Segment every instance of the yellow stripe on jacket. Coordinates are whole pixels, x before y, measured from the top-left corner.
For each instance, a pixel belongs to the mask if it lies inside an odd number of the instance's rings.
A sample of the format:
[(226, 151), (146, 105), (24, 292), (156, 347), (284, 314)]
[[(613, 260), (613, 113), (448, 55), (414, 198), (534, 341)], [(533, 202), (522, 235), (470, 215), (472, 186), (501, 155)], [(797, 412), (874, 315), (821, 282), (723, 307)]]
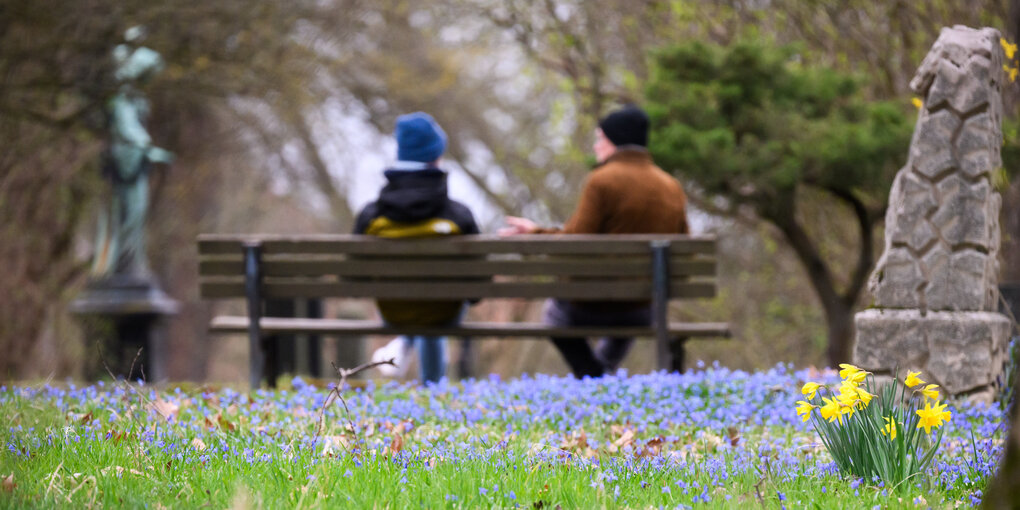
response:
[[(377, 306), (384, 320), (390, 324), (434, 326), (452, 322), (459, 316), (463, 305), (463, 301), (428, 301), (406, 300), (377, 300)], [(419, 222), (397, 222), (385, 217), (378, 217), (373, 220), (366, 229), (365, 234), (386, 238), (426, 238), (461, 234), (461, 229), (454, 221), (440, 218), (432, 218)]]
[(418, 238), (435, 237), (447, 235), (457, 235), (462, 233), (460, 227), (453, 221), (441, 218), (432, 218), (418, 222), (397, 222), (386, 217), (381, 216), (371, 221), (364, 234), (387, 238)]

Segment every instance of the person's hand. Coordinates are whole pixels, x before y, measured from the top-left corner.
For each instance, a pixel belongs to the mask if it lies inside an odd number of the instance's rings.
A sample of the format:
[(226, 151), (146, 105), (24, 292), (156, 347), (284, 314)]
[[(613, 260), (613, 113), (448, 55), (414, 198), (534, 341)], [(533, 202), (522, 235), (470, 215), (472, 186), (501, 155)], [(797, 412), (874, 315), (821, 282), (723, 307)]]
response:
[(525, 234), (533, 232), (539, 226), (530, 220), (521, 217), (508, 216), (504, 219), (508, 226), (498, 230), (498, 235), (503, 236)]

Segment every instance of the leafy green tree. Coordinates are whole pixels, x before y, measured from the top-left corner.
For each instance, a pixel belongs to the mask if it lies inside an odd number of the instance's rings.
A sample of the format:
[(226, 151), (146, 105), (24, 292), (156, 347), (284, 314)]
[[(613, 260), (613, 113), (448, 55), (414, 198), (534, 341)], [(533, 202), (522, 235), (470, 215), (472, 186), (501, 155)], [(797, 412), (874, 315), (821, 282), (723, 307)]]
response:
[[(832, 365), (850, 360), (853, 335), (853, 312), (874, 261), (874, 230), (883, 218), (891, 182), (905, 157), (912, 126), (903, 108), (891, 103), (865, 101), (855, 78), (824, 68), (806, 68), (799, 64), (795, 47), (772, 47), (758, 42), (740, 41), (725, 47), (697, 42), (676, 45), (655, 53), (647, 92), (647, 107), (653, 123), (652, 151), (660, 164), (689, 182), (694, 192), (704, 195), (729, 214), (747, 211), (777, 227), (799, 258), (825, 311), (829, 343), (826, 355)], [(854, 268), (842, 288), (816, 237), (806, 227), (798, 206), (807, 194), (819, 191), (832, 198), (830, 209), (844, 205), (853, 211), (859, 231)]]

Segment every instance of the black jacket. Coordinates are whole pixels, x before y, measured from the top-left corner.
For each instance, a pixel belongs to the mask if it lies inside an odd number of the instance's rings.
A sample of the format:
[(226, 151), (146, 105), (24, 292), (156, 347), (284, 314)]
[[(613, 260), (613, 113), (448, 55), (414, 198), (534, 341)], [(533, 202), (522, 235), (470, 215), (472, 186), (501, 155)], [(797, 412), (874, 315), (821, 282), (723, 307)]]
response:
[(449, 198), (447, 194), (447, 173), (435, 168), (420, 170), (388, 170), (384, 173), (388, 181), (376, 201), (369, 204), (358, 214), (353, 233), (373, 235), (390, 238), (415, 237), (427, 237), (463, 234), (478, 234), (479, 230), (471, 211), (463, 204)]
[[(353, 233), (371, 235), (388, 238), (414, 238), (469, 234), (478, 234), (479, 230), (471, 211), (461, 203), (450, 199), (447, 194), (447, 174), (435, 167), (422, 170), (388, 170), (384, 173), (389, 183), (381, 190), (377, 200), (369, 204), (358, 214)], [(384, 320), (390, 324), (431, 326), (451, 324), (459, 319), (464, 305), (463, 301), (379, 300), (377, 305)]]

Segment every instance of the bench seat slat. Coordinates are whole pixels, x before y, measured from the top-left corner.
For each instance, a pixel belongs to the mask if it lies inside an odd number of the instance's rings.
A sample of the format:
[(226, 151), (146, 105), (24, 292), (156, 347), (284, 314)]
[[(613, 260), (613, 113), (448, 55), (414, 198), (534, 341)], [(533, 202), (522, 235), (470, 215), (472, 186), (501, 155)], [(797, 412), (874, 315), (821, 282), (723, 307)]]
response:
[[(289, 298), (296, 297), (319, 298), (334, 297), (433, 300), (484, 298), (522, 298), (535, 299), (548, 297), (566, 299), (596, 301), (650, 300), (652, 284), (646, 281), (620, 281), (478, 282), (359, 282), (281, 281), (265, 280), (262, 286), (262, 297), (267, 298)], [(200, 282), (200, 290), (203, 298), (237, 298), (246, 296), (243, 279), (218, 280), (211, 279)], [(709, 282), (675, 282), (670, 285), (670, 298), (710, 298), (715, 296), (716, 285)]]
[[(649, 243), (653, 240), (671, 240), (671, 254), (714, 253), (716, 242), (713, 236), (631, 234), (627, 235), (602, 236), (570, 235), (527, 235), (502, 238), (489, 235), (467, 236), (454, 236), (443, 238), (389, 240), (355, 235), (258, 236), (264, 254), (331, 254), (342, 253), (358, 255), (374, 254), (379, 255), (486, 255), (496, 253), (542, 254), (643, 254), (649, 252)], [(200, 235), (198, 241), (199, 255), (241, 253), (243, 244), (249, 238), (241, 235)]]
[[(467, 322), (458, 327), (412, 327), (382, 326), (378, 321), (329, 319), (303, 319), (263, 317), (260, 322), (261, 330), (266, 333), (292, 334), (309, 333), (347, 335), (398, 335), (411, 334), (435, 336), (509, 337), (586, 336), (618, 335), (624, 337), (654, 337), (654, 329), (650, 327), (589, 327), (557, 328), (538, 323), (510, 323), (502, 324)], [(729, 337), (731, 333), (728, 323), (698, 323), (670, 322), (668, 330), (671, 335), (681, 337)], [(247, 316), (216, 316), (210, 326), (210, 331), (216, 333), (247, 333), (249, 321)]]
[[(554, 276), (646, 276), (651, 274), (651, 258), (640, 260), (440, 260), (433, 261), (413, 260), (352, 260), (340, 259), (326, 260), (276, 259), (266, 257), (262, 263), (262, 275), (270, 277), (334, 275), (342, 276), (407, 277), (425, 278), (432, 277), (462, 277), (500, 275), (511, 276), (543, 275)], [(243, 260), (239, 257), (200, 260), (198, 273), (203, 276), (230, 276), (243, 274)], [(694, 260), (677, 258), (670, 263), (670, 277), (695, 276), (711, 276), (715, 274), (716, 264), (714, 260)]]

